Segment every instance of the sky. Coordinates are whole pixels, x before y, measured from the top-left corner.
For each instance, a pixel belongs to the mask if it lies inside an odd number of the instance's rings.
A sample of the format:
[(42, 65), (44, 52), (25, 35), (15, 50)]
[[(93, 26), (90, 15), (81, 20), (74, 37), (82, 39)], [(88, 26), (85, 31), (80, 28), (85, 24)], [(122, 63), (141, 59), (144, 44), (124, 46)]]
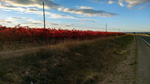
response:
[(71, 29), (83, 30), (104, 31), (106, 31), (106, 23), (107, 25), (107, 31), (114, 32), (150, 32), (150, 0), (0, 0), (0, 25), (6, 26), (9, 27), (13, 27), (19, 24), (22, 26), (28, 26), (32, 28), (43, 28), (43, 1), (45, 4), (46, 24), (46, 28), (66, 29), (73, 30)]

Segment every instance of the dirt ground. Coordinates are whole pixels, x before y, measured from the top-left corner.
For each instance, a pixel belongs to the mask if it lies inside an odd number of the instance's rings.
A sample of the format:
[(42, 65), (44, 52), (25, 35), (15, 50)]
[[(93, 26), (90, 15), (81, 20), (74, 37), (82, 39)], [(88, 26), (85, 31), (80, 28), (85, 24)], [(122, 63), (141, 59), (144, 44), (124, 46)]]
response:
[(101, 73), (103, 76), (102, 82), (101, 80), (98, 84), (134, 84), (135, 82), (135, 78), (136, 64), (137, 64), (136, 61), (136, 50), (137, 52), (136, 47), (136, 38), (134, 38), (134, 41), (128, 46), (126, 50), (122, 51), (123, 54), (124, 52), (125, 59), (116, 65), (112, 67), (111, 68), (108, 72), (104, 73)]

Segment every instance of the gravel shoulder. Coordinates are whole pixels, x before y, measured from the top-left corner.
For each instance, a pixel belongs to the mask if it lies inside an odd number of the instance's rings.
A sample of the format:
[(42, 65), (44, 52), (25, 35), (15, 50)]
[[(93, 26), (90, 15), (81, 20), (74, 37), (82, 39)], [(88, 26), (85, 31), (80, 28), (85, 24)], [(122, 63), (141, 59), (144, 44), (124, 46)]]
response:
[(119, 63), (116, 65), (110, 68), (110, 70), (106, 73), (100, 73), (104, 76), (104, 80), (98, 83), (99, 84), (133, 84), (135, 83), (135, 79), (136, 65), (137, 64), (136, 59), (136, 51), (137, 53), (136, 44), (136, 38), (134, 38), (133, 42), (124, 50), (122, 52), (124, 51), (124, 54), (121, 56), (125, 56), (124, 60)]

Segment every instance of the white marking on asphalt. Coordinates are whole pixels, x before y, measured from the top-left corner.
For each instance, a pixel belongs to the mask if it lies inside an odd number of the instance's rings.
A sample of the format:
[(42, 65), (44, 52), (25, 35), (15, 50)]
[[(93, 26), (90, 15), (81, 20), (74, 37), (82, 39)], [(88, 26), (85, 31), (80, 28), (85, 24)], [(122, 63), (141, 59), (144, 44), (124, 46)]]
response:
[(150, 47), (150, 44), (141, 37), (148, 46)]

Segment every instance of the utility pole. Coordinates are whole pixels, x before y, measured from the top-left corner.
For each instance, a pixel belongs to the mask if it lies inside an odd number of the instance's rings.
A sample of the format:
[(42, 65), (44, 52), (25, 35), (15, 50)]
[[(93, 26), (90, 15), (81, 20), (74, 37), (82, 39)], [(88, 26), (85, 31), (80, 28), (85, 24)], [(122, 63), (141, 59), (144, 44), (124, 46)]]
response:
[(106, 24), (106, 33), (107, 31), (107, 22)]
[(45, 27), (45, 12), (44, 5), (44, 1), (43, 3), (43, 15), (44, 25), (44, 29)]

